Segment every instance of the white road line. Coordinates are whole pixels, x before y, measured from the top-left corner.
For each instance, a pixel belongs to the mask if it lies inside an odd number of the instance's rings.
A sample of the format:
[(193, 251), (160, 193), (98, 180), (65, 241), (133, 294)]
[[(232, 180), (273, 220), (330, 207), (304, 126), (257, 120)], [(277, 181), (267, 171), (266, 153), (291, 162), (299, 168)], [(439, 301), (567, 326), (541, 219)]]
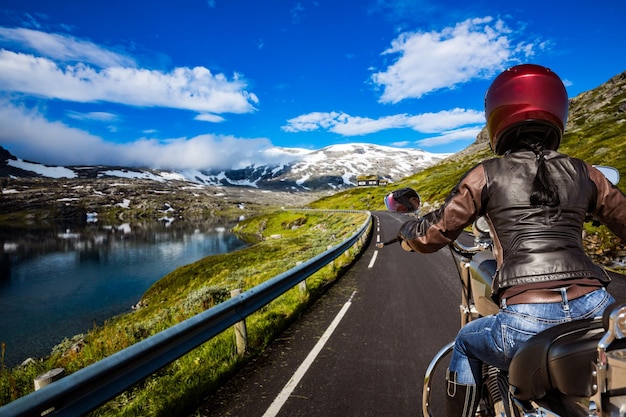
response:
[(346, 313), (351, 304), (352, 299), (356, 291), (355, 291), (344, 305), (323, 335), (285, 386), (264, 414), (263, 417), (275, 417), (278, 413), (308, 369), (314, 361)]
[(370, 262), (368, 266), (369, 270), (370, 269), (373, 267), (377, 257), (378, 252), (379, 251), (375, 250), (372, 257)]

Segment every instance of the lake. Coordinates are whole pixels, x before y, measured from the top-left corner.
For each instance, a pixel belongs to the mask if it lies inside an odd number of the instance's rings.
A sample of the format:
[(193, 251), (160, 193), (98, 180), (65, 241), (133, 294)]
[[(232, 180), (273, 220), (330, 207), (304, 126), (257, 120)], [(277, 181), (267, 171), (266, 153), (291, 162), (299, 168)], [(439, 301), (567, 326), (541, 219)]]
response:
[(0, 229), (1, 254), (0, 259), (0, 342), (5, 344), (4, 365), (11, 367), (19, 364), (28, 357), (45, 357), (62, 340), (87, 331), (107, 319), (130, 310), (153, 283), (178, 267), (192, 263), (206, 256), (234, 251), (247, 245), (228, 230), (236, 223), (222, 218), (193, 224), (180, 221), (168, 222), (145, 222), (108, 225), (97, 221), (79, 224), (61, 224), (27, 229), (7, 228)]

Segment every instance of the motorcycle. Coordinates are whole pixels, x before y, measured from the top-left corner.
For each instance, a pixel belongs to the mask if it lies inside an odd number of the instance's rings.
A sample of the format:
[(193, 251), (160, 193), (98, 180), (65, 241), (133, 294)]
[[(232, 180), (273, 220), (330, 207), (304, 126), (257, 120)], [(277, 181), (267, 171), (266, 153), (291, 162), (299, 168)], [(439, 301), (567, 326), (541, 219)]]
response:
[[(534, 336), (521, 347), (513, 358), (507, 371), (483, 363), (483, 382), (476, 416), (505, 417), (591, 417), (626, 416), (626, 301), (608, 306), (602, 317), (574, 321), (557, 325)], [(497, 313), (500, 307), (491, 298), (491, 284), (496, 271), (496, 262), (492, 252), (493, 246), (487, 221), (480, 216), (472, 225), (473, 243), (467, 246), (459, 238), (449, 247), (458, 263), (457, 267), (462, 288), (459, 309), (461, 327), (478, 318)], [(424, 417), (442, 416), (444, 411), (433, 414), (431, 396), (438, 385), (442, 387), (446, 384), (434, 376), (444, 376), (454, 345), (454, 340), (443, 347), (434, 357), (425, 372), (422, 395), (422, 412)], [(414, 207), (419, 198), (413, 189), (400, 189), (384, 198), (389, 211), (407, 212), (397, 207)], [(609, 167), (598, 167), (614, 185), (619, 181), (619, 173)], [(377, 245), (382, 247), (400, 240), (396, 238)]]

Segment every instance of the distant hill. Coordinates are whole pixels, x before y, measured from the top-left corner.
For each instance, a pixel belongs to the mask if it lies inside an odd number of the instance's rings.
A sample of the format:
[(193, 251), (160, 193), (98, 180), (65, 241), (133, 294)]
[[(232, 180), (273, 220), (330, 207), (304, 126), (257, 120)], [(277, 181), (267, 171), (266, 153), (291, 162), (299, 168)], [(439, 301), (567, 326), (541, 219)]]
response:
[(416, 149), (398, 148), (359, 143), (332, 146), (312, 151), (281, 148), (281, 152), (293, 156), (291, 161), (280, 165), (263, 165), (253, 164), (243, 169), (168, 171), (122, 167), (96, 166), (50, 166), (22, 160), (0, 147), (0, 176), (21, 178), (26, 177), (67, 178), (133, 178), (160, 182), (179, 181), (205, 185), (249, 187), (282, 191), (335, 190), (349, 188), (357, 185), (357, 176), (372, 176), (393, 182), (445, 159), (450, 154), (435, 154)]

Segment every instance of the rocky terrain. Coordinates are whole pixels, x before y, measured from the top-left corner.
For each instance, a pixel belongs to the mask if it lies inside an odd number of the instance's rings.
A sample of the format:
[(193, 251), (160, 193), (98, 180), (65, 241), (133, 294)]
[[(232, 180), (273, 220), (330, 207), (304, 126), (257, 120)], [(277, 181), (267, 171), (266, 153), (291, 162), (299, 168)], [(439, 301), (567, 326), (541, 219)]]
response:
[(364, 174), (393, 181), (433, 164), (447, 156), (432, 154), (418, 150), (392, 148), (366, 144), (351, 144), (334, 146), (311, 152), (294, 152), (294, 161), (281, 167), (260, 166), (211, 174), (207, 172), (174, 172), (123, 167), (93, 166), (49, 166), (23, 160), (0, 147), (0, 239), (15, 235), (17, 228), (69, 228), (72, 224), (99, 221), (113, 224), (134, 221), (160, 221), (168, 224), (202, 222), (215, 217), (236, 218), (271, 207), (300, 207), (338, 189), (355, 186), (359, 175)]
[(0, 180), (2, 191), (0, 195), (0, 219), (15, 221), (24, 220), (30, 222), (59, 219), (85, 220), (89, 218), (103, 217), (122, 221), (134, 218), (152, 219), (183, 218), (191, 219), (211, 216), (245, 214), (265, 206), (301, 206), (324, 194), (320, 192), (292, 192), (270, 191), (253, 188), (237, 187), (205, 186), (178, 181), (157, 182), (153, 180), (113, 178), (80, 179), (29, 177), (25, 178), (4, 178)]

